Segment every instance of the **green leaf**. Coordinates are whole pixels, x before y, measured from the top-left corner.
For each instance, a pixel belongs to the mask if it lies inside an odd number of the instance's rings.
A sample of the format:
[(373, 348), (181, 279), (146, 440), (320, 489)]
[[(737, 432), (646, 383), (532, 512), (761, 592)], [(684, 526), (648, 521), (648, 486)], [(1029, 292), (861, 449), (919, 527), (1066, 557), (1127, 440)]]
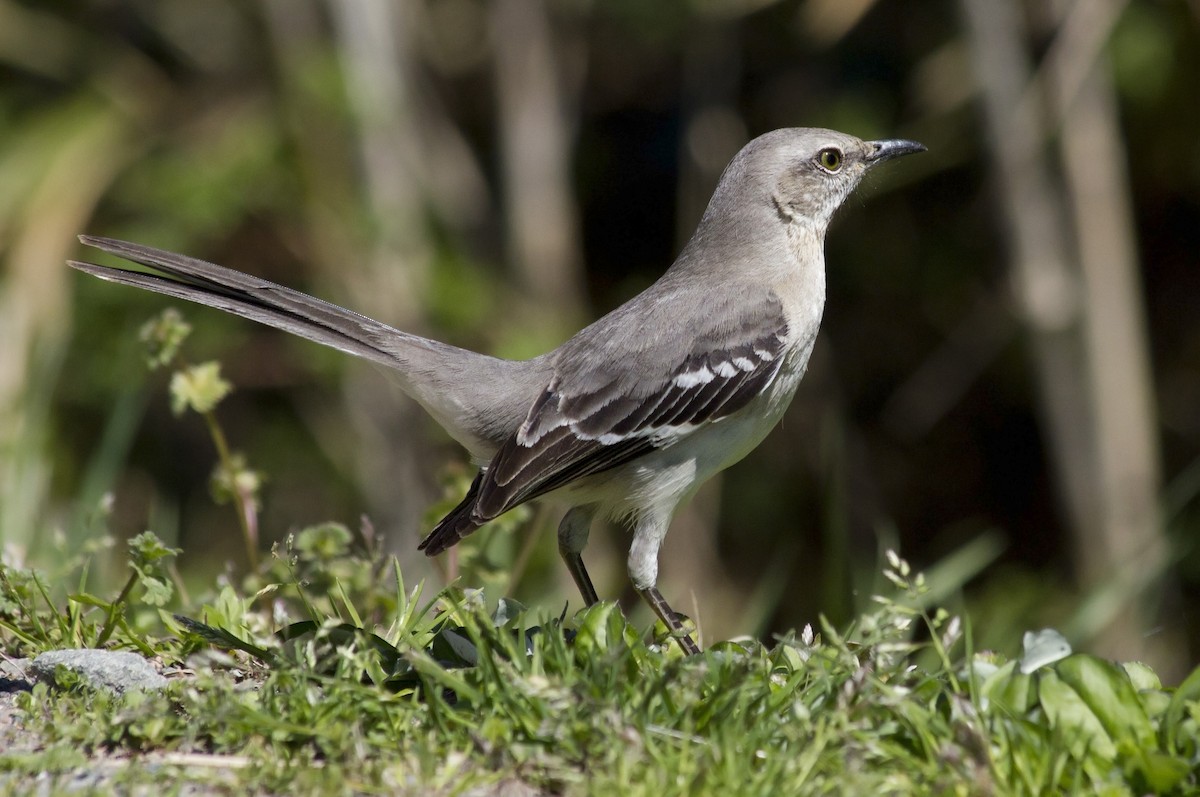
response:
[(277, 631), (275, 635), (281, 642), (285, 642), (292, 641), (304, 635), (315, 633), (320, 627), (317, 622), (310, 620), (304, 620), (292, 623)]
[(173, 594), (173, 587), (169, 581), (144, 575), (139, 581), (144, 591), (141, 600), (152, 606), (164, 606), (171, 598)]
[(1077, 691), (1058, 677), (1054, 670), (1049, 670), (1041, 674), (1038, 685), (1038, 698), (1051, 727), (1059, 731), (1073, 756), (1082, 759), (1089, 753), (1104, 759), (1112, 759), (1116, 754), (1116, 745), (1105, 730), (1104, 725)]
[(152, 531), (146, 531), (129, 540), (129, 545), (131, 557), (131, 563), (136, 567), (144, 567), (163, 559), (175, 556), (182, 552), (181, 549), (167, 547)]
[(1187, 761), (1154, 750), (1134, 749), (1124, 747), (1122, 751), (1125, 762), (1126, 776), (1138, 787), (1138, 791), (1159, 794), (1168, 793), (1180, 786), (1190, 773), (1191, 767)]
[(243, 651), (265, 663), (271, 664), (276, 662), (277, 658), (274, 653), (245, 641), (226, 630), (205, 624), (180, 614), (174, 614), (174, 619), (190, 633), (210, 644), (223, 649)]
[(1064, 683), (1074, 690), (1099, 720), (1110, 738), (1117, 742), (1127, 740), (1140, 749), (1157, 748), (1157, 740), (1151, 723), (1131, 682), (1125, 672), (1111, 663), (1086, 654), (1077, 654), (1063, 660), (1056, 665), (1055, 670)]
[(625, 641), (627, 623), (618, 605), (613, 602), (600, 602), (582, 610), (576, 615), (577, 629), (574, 645), (578, 655), (587, 658), (594, 657)]
[(344, 524), (333, 522), (327, 522), (304, 528), (296, 533), (294, 540), (295, 549), (301, 553), (325, 560), (347, 556), (354, 536)]
[(1185, 679), (1172, 696), (1166, 710), (1162, 725), (1165, 749), (1172, 753), (1182, 753), (1192, 756), (1197, 755), (1197, 739), (1194, 733), (1182, 733), (1189, 710), (1189, 705), (1200, 706), (1200, 666)]
[(1121, 666), (1130, 680), (1135, 689), (1140, 692), (1146, 690), (1162, 690), (1161, 681), (1156, 673), (1149, 666), (1139, 662), (1124, 662)]
[(190, 408), (202, 415), (213, 410), (221, 400), (231, 392), (233, 386), (220, 376), (220, 362), (210, 361), (178, 371), (171, 378), (170, 389), (172, 410), (177, 416)]
[(478, 652), (474, 644), (460, 629), (446, 628), (436, 634), (430, 648), (430, 653), (435, 660), (446, 667), (474, 667), (478, 661)]
[(112, 610), (113, 604), (109, 601), (104, 600), (89, 593), (72, 593), (67, 597), (73, 602), (87, 606), (91, 606), (107, 610)]
[(985, 678), (980, 686), (981, 695), (1016, 715), (1024, 715), (1037, 701), (1037, 691), (1035, 687), (1034, 677), (1021, 671), (1016, 661), (1009, 661)]
[(227, 460), (219, 461), (214, 469), (209, 482), (210, 491), (216, 503), (221, 505), (245, 497), (257, 506), (257, 498), (265, 479), (264, 474), (249, 467), (244, 455), (239, 452), (231, 452)]
[(180, 347), (191, 331), (191, 327), (183, 318), (180, 312), (174, 308), (167, 308), (163, 312), (147, 321), (139, 330), (139, 338), (146, 347), (146, 359), (148, 367), (152, 370), (167, 365), (174, 360)]

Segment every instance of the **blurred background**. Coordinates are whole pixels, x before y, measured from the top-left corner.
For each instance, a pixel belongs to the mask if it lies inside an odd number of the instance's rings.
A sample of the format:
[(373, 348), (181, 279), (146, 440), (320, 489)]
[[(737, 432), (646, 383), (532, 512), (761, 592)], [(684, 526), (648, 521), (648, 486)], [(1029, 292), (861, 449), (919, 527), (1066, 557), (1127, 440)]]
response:
[[(873, 174), (836, 219), (828, 239), (829, 294), (825, 322), (807, 378), (780, 429), (679, 514), (665, 549), (660, 587), (675, 607), (695, 617), (706, 640), (775, 633), (826, 617), (845, 624), (879, 587), (881, 552), (892, 547), (930, 574), (937, 600), (968, 612), (977, 646), (1018, 653), (1021, 631), (1053, 625), (1090, 652), (1150, 662), (1169, 681), (1200, 659), (1200, 98), (1200, 3), (1195, 0), (929, 0), (699, 0), (649, 3), (638, 0), (0, 0), (0, 542), (6, 562), (48, 567), (106, 534), (120, 540), (150, 528), (184, 550), (179, 566), (196, 579), (246, 568), (235, 515), (208, 493), (215, 454), (202, 418), (171, 415), (164, 374), (145, 370), (136, 330), (168, 300), (93, 280), (64, 267), (66, 258), (99, 259), (76, 244), (78, 232), (126, 238), (216, 261), (317, 295), (401, 327), (502, 356), (527, 357), (551, 347), (656, 279), (692, 230), (726, 161), (751, 137), (781, 126), (827, 126), (865, 137), (921, 140), (930, 150)], [(190, 360), (220, 359), (236, 391), (217, 411), (229, 440), (266, 479), (259, 520), (263, 547), (321, 520), (370, 525), (400, 558), (406, 579), (440, 583), (447, 569), (414, 552), (435, 502), (458, 499), (471, 469), (462, 454), (372, 366), (216, 311), (187, 305)], [(479, 532), (472, 556), (518, 576), (490, 580), (490, 590), (557, 611), (579, 599), (555, 555), (552, 511), (531, 512), (527, 528)], [(602, 596), (628, 598), (625, 531), (596, 529), (586, 557)]]

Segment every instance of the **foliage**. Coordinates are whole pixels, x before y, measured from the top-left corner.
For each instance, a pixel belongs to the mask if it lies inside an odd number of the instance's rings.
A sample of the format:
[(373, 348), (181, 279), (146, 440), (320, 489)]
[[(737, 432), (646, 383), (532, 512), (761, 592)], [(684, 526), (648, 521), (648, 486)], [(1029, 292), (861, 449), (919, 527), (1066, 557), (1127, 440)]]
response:
[[(48, 649), (68, 647), (103, 647), (118, 629), (124, 632), (129, 642), (149, 656), (155, 652), (131, 626), (126, 613), (138, 597), (145, 607), (160, 607), (172, 599), (172, 574), (168, 567), (169, 561), (180, 551), (164, 546), (152, 532), (147, 531), (130, 540), (129, 575), (116, 597), (110, 601), (85, 591), (86, 569), (80, 579), (80, 590), (70, 595), (66, 609), (58, 610), (43, 576), (35, 571), (0, 567), (0, 628), (11, 634), (14, 642), (7, 646), (12, 652), (20, 652), (15, 643), (35, 649)], [(90, 609), (100, 609), (100, 620), (88, 619)]]
[[(886, 575), (895, 587), (849, 628), (791, 633), (768, 645), (742, 639), (718, 643), (698, 657), (686, 657), (670, 642), (632, 627), (614, 604), (601, 603), (566, 618), (548, 619), (506, 601), (487, 611), (478, 593), (449, 588), (424, 601), (421, 584), (407, 589), (397, 566), (348, 550), (346, 530), (328, 526), (302, 531), (303, 542), (271, 564), (306, 576), (251, 595), (225, 586), (194, 609), (203, 622), (161, 613), (158, 631), (120, 624), (109, 645), (136, 648), (186, 668), (164, 693), (116, 697), (83, 689), (52, 691), (42, 684), (18, 699), (27, 727), (40, 741), (36, 751), (0, 753), (0, 769), (15, 777), (44, 771), (62, 779), (92, 756), (123, 751), (145, 757), (120, 769), (117, 784), (150, 783), (158, 760), (177, 763), (179, 779), (269, 792), (354, 791), (457, 793), (515, 780), (549, 793), (658, 795), (671, 794), (1053, 793), (1182, 794), (1200, 785), (1200, 669), (1173, 691), (1141, 664), (1118, 665), (1061, 648), (1051, 663), (1032, 647), (1020, 660), (971, 650), (969, 629), (957, 616), (923, 609), (928, 587), (895, 556)], [(34, 575), (6, 569), (0, 643), (33, 652), (60, 643)], [(72, 596), (59, 616), (73, 616), (85, 641), (108, 621), (95, 603)], [(348, 591), (338, 573), (373, 572), (372, 582)]]

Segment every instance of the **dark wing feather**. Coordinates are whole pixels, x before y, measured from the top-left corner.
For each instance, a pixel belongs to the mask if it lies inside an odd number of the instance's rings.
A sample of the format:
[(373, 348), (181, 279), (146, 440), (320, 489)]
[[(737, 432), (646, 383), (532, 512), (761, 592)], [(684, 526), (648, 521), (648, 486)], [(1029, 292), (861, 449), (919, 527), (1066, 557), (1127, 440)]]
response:
[[(750, 359), (725, 351), (708, 353), (701, 358), (690, 357), (650, 395), (635, 402), (623, 397), (612, 400), (585, 417), (569, 413), (569, 405), (553, 387), (547, 391), (541, 412), (527, 421), (526, 428), (552, 413), (557, 425), (538, 439), (524, 443), (519, 432), (503, 445), (489, 467), (475, 509), (482, 518), (489, 519), (516, 505), (581, 477), (617, 467), (663, 444), (667, 432), (673, 428), (699, 425), (721, 419), (741, 409), (773, 379), (781, 363), (785, 329), (778, 329), (755, 342), (759, 351), (769, 353), (770, 357)], [(749, 369), (735, 367), (732, 361), (739, 358), (753, 367)], [(695, 374), (711, 374), (707, 381), (692, 383)]]
[[(618, 467), (652, 450), (669, 445), (675, 432), (719, 420), (743, 408), (774, 379), (783, 361), (787, 327), (780, 304), (773, 299), (766, 312), (746, 315), (739, 326), (696, 336), (691, 346), (668, 374), (630, 389), (627, 374), (613, 373), (606, 377), (588, 374), (589, 390), (572, 389), (569, 377), (557, 376), (533, 405), (521, 429), (504, 443), (464, 502), (429, 534), (420, 547), (431, 555), (446, 549), (487, 521), (520, 504), (564, 486), (580, 478)], [(613, 367), (637, 368), (636, 359)]]

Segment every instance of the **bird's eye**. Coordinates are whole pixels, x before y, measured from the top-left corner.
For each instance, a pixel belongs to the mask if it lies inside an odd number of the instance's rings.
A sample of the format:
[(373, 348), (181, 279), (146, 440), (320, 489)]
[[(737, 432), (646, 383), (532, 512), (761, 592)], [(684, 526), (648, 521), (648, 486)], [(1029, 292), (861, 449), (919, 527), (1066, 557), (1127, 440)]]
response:
[(830, 172), (835, 172), (839, 170), (842, 164), (842, 153), (838, 150), (834, 148), (828, 148), (820, 151), (817, 156), (817, 163), (824, 169)]

